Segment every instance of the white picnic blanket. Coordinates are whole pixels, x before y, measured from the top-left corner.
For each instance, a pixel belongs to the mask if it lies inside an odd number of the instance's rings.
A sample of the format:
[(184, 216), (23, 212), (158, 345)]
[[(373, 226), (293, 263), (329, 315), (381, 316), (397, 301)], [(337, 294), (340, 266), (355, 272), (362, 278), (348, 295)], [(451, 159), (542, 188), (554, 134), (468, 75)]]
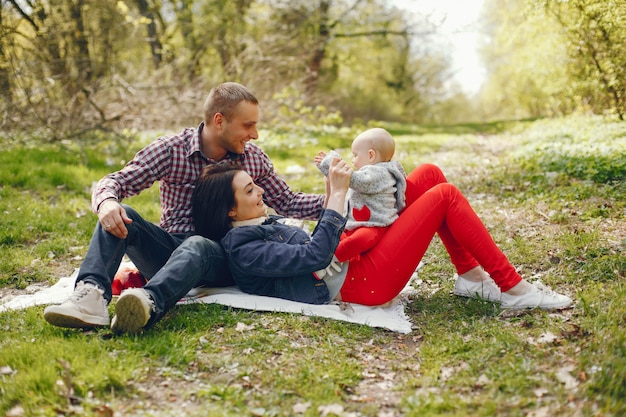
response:
[[(404, 310), (407, 299), (415, 291), (410, 284), (417, 275), (417, 271), (400, 295), (390, 302), (382, 306), (373, 307), (350, 303), (333, 303), (325, 305), (314, 305), (286, 300), (272, 297), (260, 296), (244, 293), (236, 287), (201, 289), (193, 289), (179, 304), (198, 303), (215, 303), (232, 307), (250, 310), (273, 312), (282, 312), (302, 314), (309, 316), (317, 316), (391, 330), (392, 331), (407, 334), (411, 332), (412, 325)], [(76, 269), (71, 276), (62, 278), (54, 285), (31, 294), (19, 295), (0, 305), (0, 313), (5, 311), (21, 309), (37, 305), (61, 303), (69, 297), (73, 290), (78, 271)], [(120, 268), (129, 266), (126, 262)]]

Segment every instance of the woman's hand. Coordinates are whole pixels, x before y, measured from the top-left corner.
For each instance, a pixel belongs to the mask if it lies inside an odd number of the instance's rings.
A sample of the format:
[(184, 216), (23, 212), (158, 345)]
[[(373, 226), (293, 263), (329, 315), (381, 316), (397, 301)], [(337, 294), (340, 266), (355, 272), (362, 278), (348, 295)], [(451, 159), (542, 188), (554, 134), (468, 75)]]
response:
[(344, 210), (345, 198), (350, 182), (350, 178), (353, 171), (347, 163), (339, 158), (336, 158), (331, 161), (328, 177), (327, 188), (327, 201), (326, 208), (334, 210), (342, 214)]
[(351, 176), (353, 171), (350, 167), (345, 161), (338, 158), (334, 158), (331, 162), (328, 176), (330, 184), (330, 191), (331, 193), (335, 191), (340, 192), (346, 193), (349, 187), (350, 181)]

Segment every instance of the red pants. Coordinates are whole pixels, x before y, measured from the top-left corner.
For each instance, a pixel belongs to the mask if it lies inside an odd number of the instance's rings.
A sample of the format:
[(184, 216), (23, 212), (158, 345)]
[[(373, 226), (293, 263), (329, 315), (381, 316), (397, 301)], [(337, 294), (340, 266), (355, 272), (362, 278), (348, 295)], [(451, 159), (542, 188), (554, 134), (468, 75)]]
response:
[(388, 227), (360, 227), (343, 233), (342, 233), (340, 242), (335, 251), (335, 255), (340, 262), (354, 260), (360, 256), (363, 253), (375, 246), (384, 234)]
[(344, 301), (368, 305), (384, 304), (394, 298), (403, 289), (415, 270), (435, 234), (438, 234), (444, 245), (458, 274), (462, 274), (480, 265), (487, 271), (504, 293), (520, 282), (522, 278), (494, 242), (489, 233), (461, 192), (453, 185), (448, 183), (440, 169), (434, 165), (426, 164), (418, 167), (407, 177), (406, 207), (397, 220), (389, 227), (376, 246), (355, 260), (350, 262), (346, 280), (341, 290), (341, 296)]

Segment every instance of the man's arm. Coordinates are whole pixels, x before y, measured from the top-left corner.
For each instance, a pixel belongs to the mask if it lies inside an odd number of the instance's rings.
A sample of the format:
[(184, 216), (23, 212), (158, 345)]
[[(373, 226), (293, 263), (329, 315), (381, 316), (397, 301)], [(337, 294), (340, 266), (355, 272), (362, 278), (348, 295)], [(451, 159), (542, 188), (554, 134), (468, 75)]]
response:
[(128, 197), (139, 194), (143, 190), (149, 188), (153, 183), (161, 178), (169, 164), (169, 153), (162, 141), (156, 141), (138, 152), (132, 160), (127, 163), (125, 167), (118, 171), (107, 175), (98, 182), (92, 194), (92, 209), (96, 213), (103, 228), (110, 233), (120, 238), (125, 238), (128, 233), (126, 226), (132, 222), (119, 202)]
[(257, 185), (264, 189), (265, 193), (263, 197), (266, 204), (283, 216), (301, 219), (316, 219), (320, 216), (323, 206), (325, 196), (320, 194), (310, 194), (292, 191), (285, 181), (277, 175), (269, 158), (261, 149), (252, 144), (247, 144), (246, 157), (244, 161), (244, 168), (252, 177)]

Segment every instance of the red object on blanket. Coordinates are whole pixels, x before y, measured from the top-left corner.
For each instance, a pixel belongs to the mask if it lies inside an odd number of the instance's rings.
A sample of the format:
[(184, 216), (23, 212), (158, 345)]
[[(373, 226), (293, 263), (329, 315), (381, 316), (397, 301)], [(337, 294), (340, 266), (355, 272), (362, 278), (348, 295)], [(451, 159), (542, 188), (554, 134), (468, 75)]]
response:
[(125, 267), (119, 270), (114, 277), (112, 284), (112, 295), (120, 295), (123, 289), (132, 288), (138, 288), (142, 287), (146, 284), (146, 280), (136, 268)]

